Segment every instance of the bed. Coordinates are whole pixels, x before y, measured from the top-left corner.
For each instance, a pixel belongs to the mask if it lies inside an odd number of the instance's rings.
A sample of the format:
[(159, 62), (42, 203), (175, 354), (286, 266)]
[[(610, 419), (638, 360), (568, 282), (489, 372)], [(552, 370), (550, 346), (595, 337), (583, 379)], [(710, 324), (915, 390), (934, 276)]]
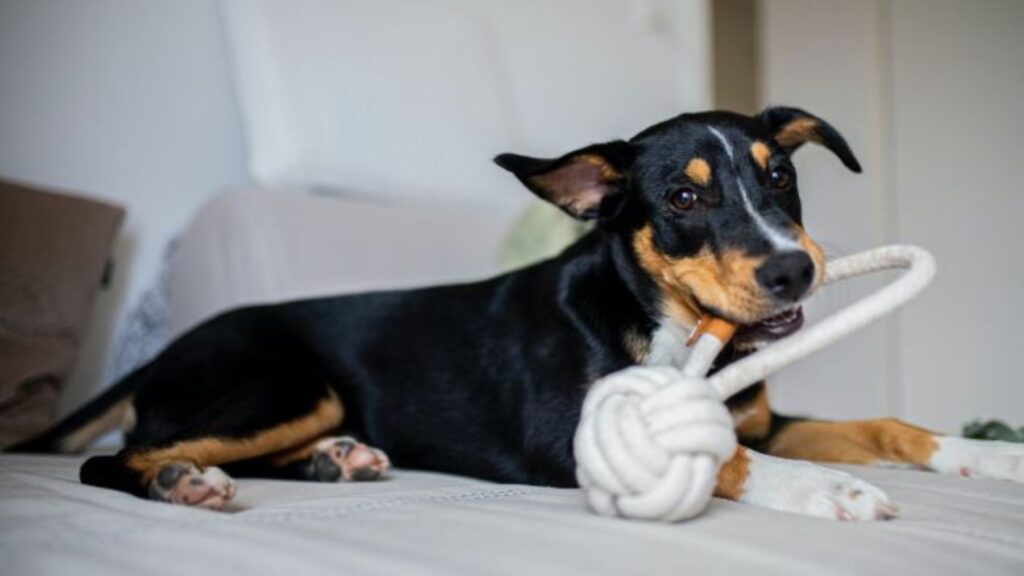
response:
[[(0, 572), (6, 576), (150, 574), (402, 574), (747, 574), (1024, 574), (1024, 485), (944, 476), (909, 470), (844, 467), (885, 489), (903, 509), (900, 519), (883, 523), (847, 524), (785, 514), (715, 499), (706, 515), (683, 525), (658, 525), (603, 518), (587, 512), (580, 491), (497, 484), (440, 474), (398, 469), (390, 480), (377, 483), (325, 484), (241, 479), (237, 499), (224, 514), (172, 506), (78, 484), (80, 457), (0, 455)], [(212, 314), (239, 305), (312, 295), (441, 282), (485, 276), (497, 270), (495, 254), (515, 212), (447, 210), (249, 188), (219, 196), (201, 210), (181, 237), (167, 275), (169, 333), (177, 334)]]
[(588, 513), (579, 490), (496, 484), (434, 473), (400, 470), (383, 482), (331, 484), (241, 479), (237, 498), (228, 511), (218, 513), (147, 501), (118, 492), (84, 486), (76, 480), (81, 457), (0, 455), (0, 569), (6, 576), (228, 574), (260, 575), (375, 574), (415, 575), (546, 574), (850, 574), (957, 574), (1024, 574), (1024, 486), (998, 481), (974, 480), (909, 470), (842, 466), (886, 490), (901, 506), (901, 517), (887, 522), (848, 524), (782, 513), (715, 499), (705, 515), (682, 525), (663, 525), (604, 518)]

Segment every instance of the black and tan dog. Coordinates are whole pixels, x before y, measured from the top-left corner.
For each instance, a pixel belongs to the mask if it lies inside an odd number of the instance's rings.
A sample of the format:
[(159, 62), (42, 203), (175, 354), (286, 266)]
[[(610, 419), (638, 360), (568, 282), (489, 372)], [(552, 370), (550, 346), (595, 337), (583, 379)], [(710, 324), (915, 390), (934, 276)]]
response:
[[(211, 319), (172, 343), (162, 354), (50, 432), (18, 448), (74, 452), (101, 432), (123, 424), (128, 446), (116, 455), (90, 458), (81, 469), (82, 482), (157, 499), (212, 508), (223, 506), (235, 492), (228, 474), (326, 481), (376, 479), (385, 475), (391, 463), (505, 482), (574, 487), (573, 435), (588, 386), (602, 376), (635, 364), (681, 364), (687, 335), (700, 315), (713, 314), (744, 326), (731, 352), (793, 332), (803, 320), (796, 303), (816, 287), (823, 273), (823, 253), (804, 231), (791, 154), (808, 140), (826, 146), (853, 172), (861, 169), (841, 135), (823, 120), (795, 108), (771, 108), (754, 117), (722, 112), (683, 115), (648, 128), (632, 139), (589, 146), (548, 161), (505, 153), (495, 160), (539, 196), (580, 219), (596, 219), (598, 228), (553, 259), (482, 282), (405, 291), (343, 296), (234, 310)], [(717, 495), (777, 509), (840, 519), (865, 520), (893, 515), (894, 508), (882, 491), (846, 474), (792, 459), (854, 463), (898, 463), (958, 474), (1024, 480), (1024, 449), (940, 436), (892, 419), (839, 423), (785, 418), (771, 413), (763, 383), (729, 402), (743, 446), (721, 470)]]

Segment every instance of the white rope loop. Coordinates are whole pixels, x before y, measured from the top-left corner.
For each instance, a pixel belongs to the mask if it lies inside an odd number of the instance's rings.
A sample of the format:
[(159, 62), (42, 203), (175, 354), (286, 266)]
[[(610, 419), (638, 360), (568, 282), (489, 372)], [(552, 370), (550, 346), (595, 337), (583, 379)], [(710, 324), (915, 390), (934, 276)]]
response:
[(586, 493), (589, 506), (599, 514), (638, 519), (674, 522), (698, 515), (709, 503), (721, 464), (733, 455), (736, 444), (733, 422), (722, 400), (763, 379), (769, 374), (828, 345), (892, 311), (917, 296), (931, 281), (935, 272), (935, 260), (925, 249), (908, 246), (888, 246), (831, 261), (827, 266), (825, 284), (885, 269), (904, 268), (910, 270), (893, 282), (809, 328), (774, 343), (723, 370), (710, 379), (704, 377), (724, 343), (707, 333), (698, 341), (683, 372), (670, 367), (634, 367), (609, 375), (595, 383), (585, 400), (574, 442), (578, 482)]
[(922, 292), (934, 277), (936, 270), (935, 258), (923, 248), (899, 245), (882, 247), (830, 261), (826, 267), (825, 284), (889, 269), (907, 269), (907, 272), (889, 284), (821, 321), (728, 366), (709, 379), (724, 399), (729, 397), (795, 361), (807, 356), (866, 326), (910, 301)]

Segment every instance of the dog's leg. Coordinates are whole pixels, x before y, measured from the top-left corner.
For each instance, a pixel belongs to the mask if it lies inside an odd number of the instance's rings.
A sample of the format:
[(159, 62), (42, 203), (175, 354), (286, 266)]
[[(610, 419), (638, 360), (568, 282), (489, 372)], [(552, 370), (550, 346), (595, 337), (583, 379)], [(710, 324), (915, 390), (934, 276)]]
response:
[(891, 418), (859, 421), (833, 422), (792, 419), (775, 416), (774, 430), (762, 444), (769, 454), (785, 458), (829, 462), (878, 465), (907, 465), (950, 474), (1024, 482), (1024, 445), (1004, 442), (974, 440), (942, 435)]
[(847, 473), (804, 462), (791, 461), (766, 455), (740, 446), (733, 457), (720, 469), (715, 495), (724, 498), (781, 511), (846, 521), (861, 521), (885, 519), (895, 515), (896, 509), (886, 494), (876, 487)]
[(95, 457), (86, 462), (81, 471), (82, 481), (88, 484), (118, 489), (141, 496), (173, 503), (220, 509), (234, 494), (234, 483), (217, 466), (261, 459), (271, 455), (284, 453), (309, 444), (338, 428), (342, 419), (342, 406), (336, 395), (323, 388), (321, 399), (313, 404), (313, 408), (303, 414), (246, 434), (235, 431), (246, 421), (234, 421), (230, 418), (206, 421), (195, 419), (202, 424), (201, 432), (184, 427), (172, 437), (159, 442), (133, 443), (116, 456)]
[(383, 451), (360, 442), (350, 436), (330, 436), (317, 439), (301, 447), (275, 455), (263, 461), (264, 471), (256, 475), (280, 478), (308, 480), (325, 482), (378, 480), (386, 477), (391, 468), (390, 460)]

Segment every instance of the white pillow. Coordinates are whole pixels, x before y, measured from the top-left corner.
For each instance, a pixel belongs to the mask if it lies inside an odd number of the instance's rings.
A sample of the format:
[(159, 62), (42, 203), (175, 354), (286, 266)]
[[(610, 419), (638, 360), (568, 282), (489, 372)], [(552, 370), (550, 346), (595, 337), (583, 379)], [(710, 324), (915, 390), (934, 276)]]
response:
[(419, 207), (264, 190), (242, 190), (217, 196), (199, 211), (182, 237), (171, 264), (169, 287), (170, 334), (175, 335), (217, 312), (242, 305), (327, 295), (481, 280), (498, 272), (498, 250), (514, 213), (478, 207)]
[(508, 98), (495, 72), (497, 64), (482, 22), (454, 6), (419, 0), (317, 0), (279, 1), (227, 0), (225, 14), (249, 145), (250, 170), (256, 182), (276, 186), (333, 186), (391, 197), (482, 194), (484, 184), (503, 181), (489, 158), (515, 144), (510, 135)]
[(508, 198), (515, 203), (527, 197), (519, 185), (489, 160), (507, 150), (536, 155), (556, 155), (599, 140), (628, 137), (651, 122), (707, 104), (706, 0), (575, 0), (512, 2), (485, 0), (221, 0), (247, 140), (251, 175), (256, 184), (276, 188), (328, 187), (384, 198), (447, 199), (487, 203)]

